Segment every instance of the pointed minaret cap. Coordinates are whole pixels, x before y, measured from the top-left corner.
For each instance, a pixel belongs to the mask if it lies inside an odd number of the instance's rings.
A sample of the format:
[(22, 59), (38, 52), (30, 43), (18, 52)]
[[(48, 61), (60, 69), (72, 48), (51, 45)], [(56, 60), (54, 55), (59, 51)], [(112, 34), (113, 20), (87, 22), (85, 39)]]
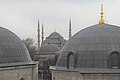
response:
[(104, 17), (103, 14), (104, 16), (103, 8), (103, 4), (101, 4), (101, 11), (100, 15), (101, 13), (101, 18), (99, 22), (100, 25), (104, 25), (105, 23), (105, 21), (103, 17)]

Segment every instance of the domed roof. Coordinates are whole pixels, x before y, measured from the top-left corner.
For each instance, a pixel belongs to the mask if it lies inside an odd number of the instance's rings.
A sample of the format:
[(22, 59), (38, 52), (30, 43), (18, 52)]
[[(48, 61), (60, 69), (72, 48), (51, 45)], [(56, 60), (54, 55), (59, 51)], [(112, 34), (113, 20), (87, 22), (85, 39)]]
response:
[(50, 34), (49, 37), (53, 38), (62, 37), (58, 32), (54, 32)]
[(95, 25), (94, 25), (90, 27), (86, 28), (82, 30), (77, 33), (70, 39), (69, 40), (61, 51), (60, 54), (61, 52), (61, 54), (57, 62), (57, 66), (66, 67), (67, 63), (67, 55), (70, 53), (68, 52), (73, 52), (73, 53), (76, 57), (76, 63), (75, 67), (78, 68), (108, 68), (109, 62), (108, 63), (109, 59), (109, 56), (112, 51), (116, 51), (120, 52), (120, 27), (112, 25), (107, 24), (101, 25), (97, 24)]
[(54, 52), (59, 51), (59, 47), (58, 49), (57, 45), (52, 44), (48, 44), (46, 43), (42, 45), (38, 51), (38, 55), (40, 53), (56, 53)]
[(60, 50), (66, 42), (66, 41), (59, 33), (55, 32), (54, 32), (52, 33), (48, 36), (44, 42), (45, 43), (52, 44), (56, 45)]
[(31, 62), (31, 59), (29, 53), (27, 49), (20, 39), (20, 38), (15, 35), (15, 34), (8, 30), (4, 28), (0, 27), (0, 64), (6, 64), (10, 63), (11, 65), (11, 63), (24, 62)]

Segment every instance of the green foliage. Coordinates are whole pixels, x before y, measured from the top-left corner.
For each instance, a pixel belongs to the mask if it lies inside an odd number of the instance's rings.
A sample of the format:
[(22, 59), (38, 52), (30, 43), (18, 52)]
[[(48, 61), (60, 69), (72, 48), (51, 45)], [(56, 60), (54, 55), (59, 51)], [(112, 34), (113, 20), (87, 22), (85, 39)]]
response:
[(34, 44), (34, 40), (31, 38), (27, 38), (22, 40), (25, 45), (27, 48), (31, 56), (32, 59), (33, 56), (35, 52), (36, 54), (37, 48)]

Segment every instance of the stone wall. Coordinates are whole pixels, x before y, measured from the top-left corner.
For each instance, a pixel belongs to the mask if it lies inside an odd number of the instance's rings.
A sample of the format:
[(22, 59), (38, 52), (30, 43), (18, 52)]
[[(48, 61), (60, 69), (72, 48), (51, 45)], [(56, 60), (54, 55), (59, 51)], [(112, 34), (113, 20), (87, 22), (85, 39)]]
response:
[(85, 80), (120, 80), (120, 74), (82, 74), (82, 75), (84, 79)]
[(103, 73), (105, 74), (97, 74), (99, 73), (95, 74), (91, 74), (93, 73), (88, 74), (84, 73), (85, 74), (80, 74), (79, 72), (65, 71), (59, 71), (51, 70), (52, 72), (52, 80), (120, 80), (120, 74), (113, 74), (112, 73), (110, 74), (105, 73), (107, 74)]
[[(19, 79), (23, 80), (38, 80), (38, 69), (37, 65), (31, 65), (29, 66), (24, 66), (12, 67), (0, 68), (0, 80), (21, 80)], [(22, 78), (23, 78), (24, 79), (22, 79)]]
[(82, 74), (80, 74), (77, 72), (63, 71), (52, 71), (52, 80), (83, 80), (83, 79), (81, 75)]

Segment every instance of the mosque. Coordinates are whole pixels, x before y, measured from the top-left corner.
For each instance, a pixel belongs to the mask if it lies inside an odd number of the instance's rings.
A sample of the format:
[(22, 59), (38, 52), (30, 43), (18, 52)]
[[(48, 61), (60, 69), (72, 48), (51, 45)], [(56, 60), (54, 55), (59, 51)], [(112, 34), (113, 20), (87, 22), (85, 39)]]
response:
[(56, 66), (51, 66), (50, 69), (52, 73), (52, 80), (120, 80), (120, 27), (118, 26), (113, 25), (109, 24), (106, 24), (103, 15), (104, 15), (103, 8), (103, 4), (101, 7), (101, 18), (99, 22), (99, 23), (81, 30), (71, 37), (59, 53), (60, 53), (60, 55), (57, 61)]
[[(41, 80), (52, 80), (52, 75), (50, 70), (49, 69), (50, 66), (55, 66), (57, 60), (60, 54), (59, 53), (59, 52), (63, 47), (67, 41), (67, 40), (64, 39), (59, 33), (55, 31), (51, 33), (48, 37), (46, 37), (45, 41), (44, 38), (44, 28), (42, 23), (42, 29), (41, 36), (42, 34), (41, 39), (41, 47), (40, 44), (40, 31), (39, 20), (38, 22), (38, 31), (37, 29), (38, 33), (38, 50), (36, 54), (34, 55), (34, 59), (35, 61), (39, 61), (38, 70), (38, 79)], [(69, 23), (70, 24), (69, 27), (70, 25), (70, 30), (71, 30), (71, 19)], [(71, 31), (69, 31), (69, 33), (71, 33)], [(68, 35), (70, 36), (72, 34)]]
[[(106, 24), (103, 15), (104, 15), (103, 8), (103, 4), (101, 7), (101, 18), (98, 24), (88, 27), (78, 32), (74, 35), (71, 38), (71, 22), (70, 20), (69, 31), (69, 39), (67, 42), (59, 33), (55, 32), (51, 33), (44, 41), (43, 30), (43, 26), (42, 29), (42, 43), (40, 47), (40, 37), (39, 22), (38, 25), (38, 50), (34, 57), (37, 61), (39, 61), (39, 65), (38, 67), (38, 62), (31, 60), (28, 50), (17, 35), (7, 29), (0, 27), (0, 45), (1, 43), (0, 50), (0, 80), (38, 80), (38, 77), (40, 77), (40, 80), (120, 80), (120, 27), (118, 26), (113, 25), (109, 24)], [(40, 74), (40, 76), (37, 75)]]

